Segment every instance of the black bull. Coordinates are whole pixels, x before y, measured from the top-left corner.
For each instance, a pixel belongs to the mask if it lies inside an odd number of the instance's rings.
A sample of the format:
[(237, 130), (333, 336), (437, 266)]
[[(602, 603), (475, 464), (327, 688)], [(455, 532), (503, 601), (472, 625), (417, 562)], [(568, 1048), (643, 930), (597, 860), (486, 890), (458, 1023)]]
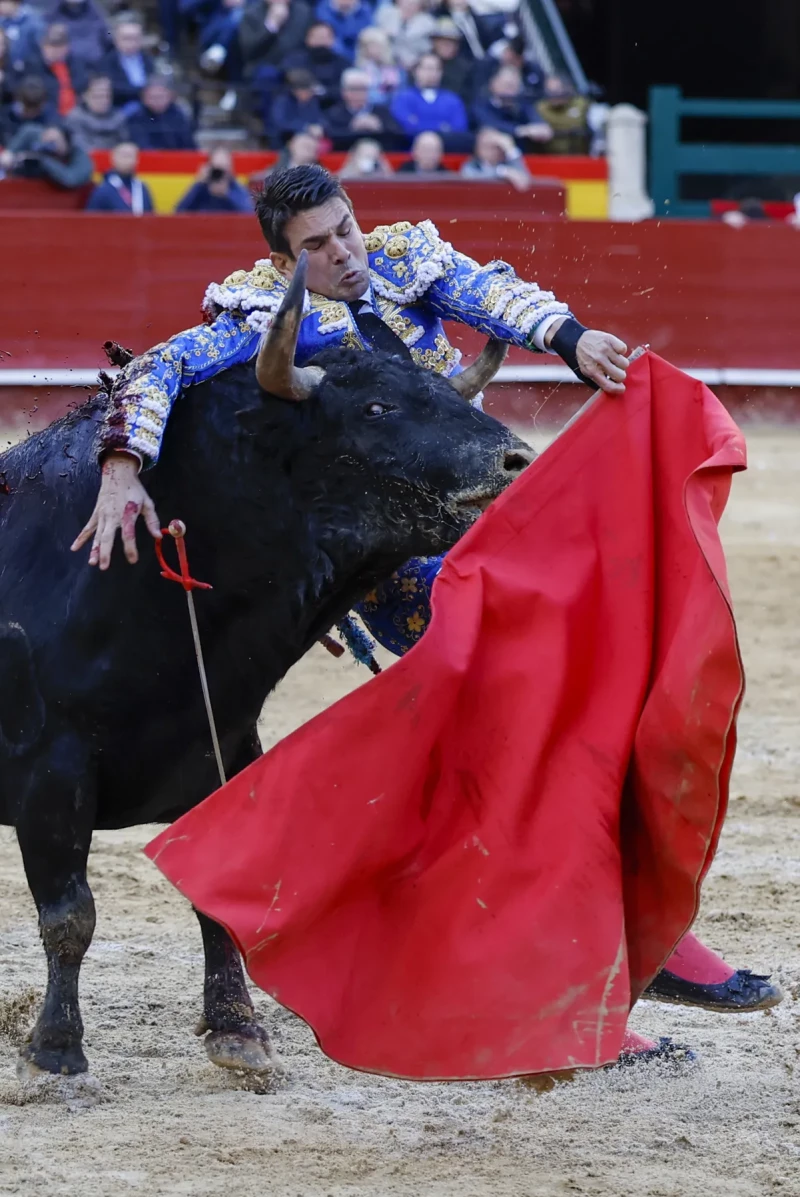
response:
[[(197, 598), (198, 616), (225, 767), (230, 777), (260, 754), (256, 725), (265, 697), (293, 664), (364, 594), (411, 556), (439, 553), (451, 547), (489, 501), (532, 459), (532, 452), (497, 421), (467, 405), (444, 378), (385, 355), (331, 349), (317, 361), (327, 371), (302, 403), (264, 393), (250, 366), (239, 366), (184, 392), (169, 422), (159, 462), (146, 478), (162, 520), (180, 516), (188, 526), (193, 574), (214, 587)], [(181, 587), (162, 580), (146, 532), (139, 535), (140, 564), (131, 568), (117, 549), (109, 572), (98, 573), (68, 547), (91, 509), (98, 485), (97, 436), (109, 399), (101, 396), (1, 456), (7, 491), (0, 497), (0, 822), (15, 826), (48, 960), (48, 990), (38, 1020), (22, 1051), (22, 1069), (66, 1073), (85, 1071), (77, 976), (95, 926), (94, 902), (85, 876), (92, 830), (172, 820), (198, 803), (218, 785)], [(217, 1064), (261, 1070), (269, 1064), (268, 1036), (255, 1020), (237, 952), (223, 929), (199, 915), (206, 959), (203, 1025), (209, 1057)]]

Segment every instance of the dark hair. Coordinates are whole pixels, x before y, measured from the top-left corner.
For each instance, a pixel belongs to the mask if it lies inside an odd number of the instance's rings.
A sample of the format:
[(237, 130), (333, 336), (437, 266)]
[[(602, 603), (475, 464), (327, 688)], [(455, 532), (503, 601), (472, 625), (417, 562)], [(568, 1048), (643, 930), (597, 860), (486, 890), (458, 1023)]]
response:
[(33, 76), (29, 75), (22, 78), (14, 93), (14, 98), (24, 104), (43, 103), (47, 100), (47, 91), (44, 82), (40, 76)]
[(262, 190), (256, 197), (255, 209), (263, 235), (272, 250), (291, 255), (290, 247), (284, 233), (287, 222), (297, 214), (320, 206), (329, 200), (337, 197), (343, 200), (352, 211), (350, 200), (339, 181), (320, 165), (313, 164), (287, 168), (267, 177)]

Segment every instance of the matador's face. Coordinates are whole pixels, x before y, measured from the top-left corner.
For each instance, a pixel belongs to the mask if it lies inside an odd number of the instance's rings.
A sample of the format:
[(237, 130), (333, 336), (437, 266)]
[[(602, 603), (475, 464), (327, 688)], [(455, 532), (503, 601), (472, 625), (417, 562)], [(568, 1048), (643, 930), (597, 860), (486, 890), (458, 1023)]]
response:
[(334, 197), (319, 206), (297, 214), (285, 226), (285, 235), (291, 248), (292, 256), (277, 252), (271, 253), (271, 259), (276, 268), (287, 277), (292, 277), (300, 252), (304, 249), (308, 252), (307, 290), (332, 299), (348, 302), (356, 300), (367, 290), (369, 283), (367, 254), (360, 228), (350, 208), (340, 197)]

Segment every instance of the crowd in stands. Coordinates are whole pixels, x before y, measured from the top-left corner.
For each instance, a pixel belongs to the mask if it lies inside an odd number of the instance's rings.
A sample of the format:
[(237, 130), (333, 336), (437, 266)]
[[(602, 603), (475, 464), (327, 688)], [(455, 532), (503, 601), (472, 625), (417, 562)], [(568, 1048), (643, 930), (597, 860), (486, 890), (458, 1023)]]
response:
[[(161, 33), (146, 35), (143, 16), (114, 6), (127, 0), (33, 0), (0, 0), (0, 173), (47, 178), (63, 187), (84, 185), (92, 176), (91, 150), (113, 150), (113, 167), (92, 197), (93, 209), (149, 211), (153, 200), (135, 174), (138, 150), (189, 150), (196, 146), (196, 107), (174, 84), (187, 60), (199, 81), (217, 80), (226, 91), (221, 103), (246, 115), (260, 145), (279, 151), (279, 164), (313, 160), (328, 150), (346, 152), (343, 177), (383, 176), (392, 173), (386, 153), (409, 151), (403, 174), (446, 175), (442, 157), (450, 151), (468, 155), (460, 173), (468, 178), (505, 179), (522, 189), (530, 184), (525, 153), (587, 153), (590, 147), (589, 104), (563, 77), (545, 75), (525, 47), (513, 0), (229, 0), (158, 0)], [(181, 202), (180, 210), (240, 210), (251, 201), (234, 179), (229, 157), (219, 150)]]

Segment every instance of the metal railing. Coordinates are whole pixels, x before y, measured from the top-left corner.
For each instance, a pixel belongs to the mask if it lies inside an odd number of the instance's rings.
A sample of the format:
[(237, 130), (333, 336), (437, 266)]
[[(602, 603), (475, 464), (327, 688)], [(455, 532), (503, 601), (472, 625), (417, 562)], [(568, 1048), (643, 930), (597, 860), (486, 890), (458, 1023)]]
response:
[(519, 12), (520, 23), (527, 43), (533, 50), (538, 62), (547, 74), (556, 74), (571, 80), (576, 92), (586, 95), (590, 87), (554, 0), (522, 0)]
[(772, 120), (789, 119), (800, 120), (800, 101), (684, 99), (678, 87), (652, 87), (650, 91), (650, 190), (657, 214), (687, 217), (709, 215), (708, 201), (685, 200), (681, 198), (681, 177), (690, 175), (751, 176), (771, 176), (800, 175), (800, 145), (707, 144), (681, 141), (681, 120), (685, 117), (768, 119)]

